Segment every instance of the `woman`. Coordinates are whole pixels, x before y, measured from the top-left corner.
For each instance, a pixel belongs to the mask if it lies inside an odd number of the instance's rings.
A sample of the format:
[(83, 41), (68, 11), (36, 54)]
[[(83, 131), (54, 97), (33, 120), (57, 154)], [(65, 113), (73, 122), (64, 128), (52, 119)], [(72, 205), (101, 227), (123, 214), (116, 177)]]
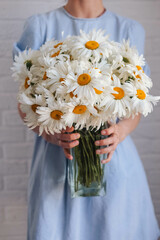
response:
[[(28, 240), (98, 240), (122, 240), (157, 240), (160, 234), (154, 211), (144, 170), (134, 145), (129, 135), (134, 130), (138, 124), (140, 119), (140, 114), (133, 119), (123, 120), (105, 130), (102, 134), (110, 136), (105, 140), (94, 143), (98, 146), (109, 145), (108, 147), (98, 151), (97, 154), (108, 153), (108, 157), (102, 162), (107, 164), (108, 173), (106, 177), (108, 182), (107, 195), (104, 197), (88, 197), (71, 199), (66, 176), (66, 158), (72, 159), (68, 149), (78, 145), (79, 134), (72, 133), (74, 127), (66, 129), (59, 134), (51, 135), (43, 134), (41, 138), (36, 133), (36, 138), (33, 157), (30, 172), (28, 212)], [(106, 29), (106, 34), (110, 34), (110, 40), (121, 42), (123, 38), (127, 39), (130, 38), (131, 45), (136, 45), (140, 54), (144, 52), (144, 45), (145, 35), (143, 27), (137, 22), (128, 18), (122, 17), (104, 8), (102, 0), (69, 0), (66, 5), (50, 12), (33, 16), (27, 19), (22, 36), (18, 42), (14, 46), (13, 51), (14, 55), (26, 48), (38, 49), (47, 40), (54, 38), (58, 40), (62, 39), (61, 31), (64, 31), (63, 39), (68, 35), (78, 35), (81, 28), (87, 33), (94, 28), (99, 29), (99, 28)], [(146, 65), (144, 69), (146, 74), (149, 74), (149, 69)], [(23, 120), (24, 115), (19, 108), (19, 112)], [(38, 127), (33, 131), (38, 133)]]

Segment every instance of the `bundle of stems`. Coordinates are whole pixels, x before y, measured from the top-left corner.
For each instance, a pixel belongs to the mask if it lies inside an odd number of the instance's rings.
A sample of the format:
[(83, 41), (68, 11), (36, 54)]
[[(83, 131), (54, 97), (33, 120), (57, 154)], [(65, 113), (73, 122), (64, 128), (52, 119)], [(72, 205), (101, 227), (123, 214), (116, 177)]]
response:
[(80, 134), (79, 143), (80, 144), (75, 147), (74, 148), (74, 158), (75, 156), (74, 163), (74, 183), (75, 191), (79, 190), (78, 189), (78, 185), (79, 183), (83, 185), (85, 187), (90, 187), (90, 186), (93, 182), (97, 184), (98, 186), (101, 182), (101, 181), (103, 174), (103, 167), (100, 160), (100, 155), (96, 154), (96, 149), (100, 148), (95, 145), (95, 141), (98, 140), (102, 139), (101, 130), (105, 127), (103, 126), (98, 130), (87, 130), (84, 128), (81, 130), (77, 130), (73, 131), (76, 132)]

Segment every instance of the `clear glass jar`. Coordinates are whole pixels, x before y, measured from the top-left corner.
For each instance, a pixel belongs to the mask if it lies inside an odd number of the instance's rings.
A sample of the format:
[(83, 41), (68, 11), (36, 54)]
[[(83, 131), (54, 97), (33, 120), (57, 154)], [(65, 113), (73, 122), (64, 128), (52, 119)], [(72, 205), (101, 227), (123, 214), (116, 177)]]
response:
[(69, 186), (70, 184), (71, 196), (72, 198), (82, 196), (80, 197), (99, 196), (104, 196), (106, 193), (106, 176), (104, 175), (106, 164), (101, 163), (102, 160), (107, 158), (107, 154), (96, 154), (96, 149), (103, 148), (107, 146), (100, 147), (95, 145), (95, 141), (108, 137), (101, 135), (101, 130), (107, 128), (107, 123), (105, 123), (98, 131), (92, 130), (86, 130), (85, 128), (81, 130), (76, 130), (73, 132), (78, 132), (82, 136), (78, 139), (79, 141), (79, 145), (71, 149), (70, 148), (70, 153), (73, 157), (73, 160), (67, 160), (67, 175)]

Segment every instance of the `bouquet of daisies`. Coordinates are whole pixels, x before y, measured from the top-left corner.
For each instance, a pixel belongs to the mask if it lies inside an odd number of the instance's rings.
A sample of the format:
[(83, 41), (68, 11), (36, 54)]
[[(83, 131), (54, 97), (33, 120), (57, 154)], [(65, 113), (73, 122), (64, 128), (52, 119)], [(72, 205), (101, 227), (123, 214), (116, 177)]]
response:
[[(38, 50), (26, 50), (15, 57), (12, 70), (14, 71), (13, 76), (20, 84), (18, 96), (18, 100), (21, 104), (21, 110), (26, 114), (25, 121), (28, 127), (33, 128), (39, 126), (39, 134), (41, 135), (44, 131), (51, 134), (58, 133), (67, 126), (74, 126), (75, 130), (80, 131), (84, 128), (91, 133), (92, 130), (97, 131), (108, 121), (116, 122), (117, 119), (122, 119), (132, 117), (139, 113), (145, 116), (152, 111), (153, 107), (160, 98), (151, 96), (148, 91), (152, 86), (152, 80), (144, 73), (143, 68), (145, 61), (143, 55), (139, 55), (136, 47), (130, 47), (129, 40), (121, 43), (110, 41), (102, 29), (96, 30), (94, 29), (87, 34), (81, 30), (79, 36), (69, 36), (63, 41), (52, 40), (47, 42)], [(86, 147), (86, 143), (82, 143), (82, 148)], [(86, 183), (85, 179), (81, 180)]]
[(80, 30), (80, 36), (72, 36), (68, 37), (62, 42), (55, 40), (48, 41), (37, 51), (30, 49), (16, 55), (12, 70), (14, 71), (13, 76), (20, 84), (18, 100), (21, 104), (21, 110), (26, 114), (25, 121), (29, 128), (34, 128), (39, 125), (40, 135), (44, 131), (52, 134), (59, 132), (67, 126), (71, 127), (74, 123), (76, 129), (88, 128), (90, 127), (99, 129), (102, 124), (108, 120), (113, 121), (117, 119), (128, 118), (140, 113), (145, 116), (152, 111), (152, 104), (156, 104), (160, 97), (149, 96), (149, 90), (152, 86), (152, 81), (144, 72), (142, 68), (145, 64), (143, 54), (140, 57), (135, 47), (129, 47), (129, 41), (123, 41), (122, 44), (108, 40), (108, 36), (104, 36), (104, 31), (100, 30), (94, 30), (87, 34)]

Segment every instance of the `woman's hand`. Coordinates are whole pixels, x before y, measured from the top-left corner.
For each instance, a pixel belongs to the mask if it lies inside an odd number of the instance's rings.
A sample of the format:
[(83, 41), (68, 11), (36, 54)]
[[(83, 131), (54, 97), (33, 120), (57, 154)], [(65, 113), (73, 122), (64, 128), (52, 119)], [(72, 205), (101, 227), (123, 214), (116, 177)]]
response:
[(104, 147), (106, 148), (96, 150), (97, 155), (98, 154), (101, 154), (108, 153), (107, 159), (102, 160), (102, 163), (106, 163), (110, 161), (115, 150), (118, 144), (125, 139), (125, 137), (129, 134), (135, 129), (138, 124), (140, 120), (141, 115), (139, 114), (133, 118), (131, 117), (127, 119), (121, 120), (119, 123), (112, 125), (107, 129), (102, 130), (101, 133), (103, 135), (107, 135), (108, 137), (108, 138), (101, 140), (95, 142), (95, 145), (98, 146), (104, 146), (108, 145), (108, 147)]
[[(73, 159), (72, 155), (69, 153), (69, 149), (74, 147), (78, 145), (79, 143), (78, 139), (80, 138), (80, 134), (78, 133), (70, 133), (73, 132), (74, 128), (72, 126), (71, 128), (67, 127), (65, 131), (64, 129), (61, 133), (55, 133), (54, 135), (50, 134), (48, 134), (45, 132), (43, 132), (42, 137), (47, 141), (53, 144), (55, 144), (62, 147), (64, 151), (64, 153), (67, 158), (71, 160)], [(20, 108), (20, 103), (18, 103), (18, 110), (23, 122), (26, 115), (26, 114), (23, 113)], [(39, 134), (39, 127), (35, 127), (37, 128), (32, 129), (35, 133)]]
[(105, 139), (99, 140), (95, 142), (95, 145), (98, 146), (108, 146), (104, 148), (96, 150), (97, 155), (98, 154), (101, 154), (108, 153), (107, 158), (107, 159), (102, 160), (102, 163), (106, 163), (110, 161), (115, 150), (120, 141), (120, 126), (118, 124), (114, 124), (107, 129), (102, 130), (101, 133), (102, 135), (106, 135), (109, 136)]
[(79, 142), (77, 139), (81, 138), (79, 133), (70, 133), (73, 132), (74, 128), (72, 126), (71, 128), (67, 127), (65, 131), (64, 129), (61, 133), (55, 133), (54, 135), (50, 134), (43, 133), (42, 136), (45, 140), (51, 143), (62, 147), (64, 151), (65, 156), (69, 159), (72, 160), (73, 158), (71, 154), (69, 153), (69, 149), (74, 147), (78, 145), (79, 143)]
[[(108, 153), (108, 155), (107, 159), (103, 160), (102, 163), (106, 163), (110, 161), (115, 150), (119, 142), (123, 141), (127, 135), (135, 129), (138, 124), (140, 120), (141, 115), (139, 114), (133, 118), (131, 117), (127, 119), (122, 120), (117, 124), (111, 126), (107, 129), (105, 129), (100, 133), (103, 135), (109, 135), (109, 137), (105, 139), (97, 141), (94, 143), (98, 146), (102, 146), (109, 145), (109, 146), (103, 149), (100, 149), (95, 152), (98, 154)], [(80, 136), (78, 133), (70, 133), (74, 130), (73, 126), (72, 128), (66, 128), (66, 130), (61, 132), (60, 134), (49, 135), (44, 132), (42, 136), (45, 140), (62, 147), (64, 151), (66, 157), (71, 160), (73, 159), (72, 155), (70, 155), (69, 150), (69, 149), (74, 147), (78, 145), (79, 143), (78, 138), (79, 140)], [(18, 105), (18, 110), (21, 117), (24, 121), (25, 114), (21, 112), (20, 106), (20, 102)], [(34, 128), (36, 129), (32, 129), (35, 133), (39, 134), (39, 127)]]

